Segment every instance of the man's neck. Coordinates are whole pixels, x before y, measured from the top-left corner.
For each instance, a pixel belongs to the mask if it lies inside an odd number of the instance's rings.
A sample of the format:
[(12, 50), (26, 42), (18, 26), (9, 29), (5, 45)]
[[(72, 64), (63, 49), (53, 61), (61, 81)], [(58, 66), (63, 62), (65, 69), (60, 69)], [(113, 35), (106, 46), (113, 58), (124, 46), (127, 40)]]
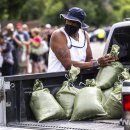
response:
[(71, 37), (75, 39), (77, 41), (79, 41), (79, 32), (78, 34), (79, 29), (77, 32), (71, 35)]

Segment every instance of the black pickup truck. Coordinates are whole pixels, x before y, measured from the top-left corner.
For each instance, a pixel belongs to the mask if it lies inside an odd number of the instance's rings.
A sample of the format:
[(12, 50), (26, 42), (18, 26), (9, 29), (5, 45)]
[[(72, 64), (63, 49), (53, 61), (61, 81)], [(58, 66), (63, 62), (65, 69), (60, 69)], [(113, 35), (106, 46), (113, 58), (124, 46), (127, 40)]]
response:
[[(45, 121), (41, 123), (36, 122), (36, 121), (29, 106), (30, 99), (32, 91), (32, 87), (34, 83), (35, 79), (39, 79), (43, 82), (45, 86), (49, 88), (51, 93), (54, 95), (58, 91), (62, 84), (65, 79), (66, 81), (65, 75), (69, 72), (65, 71), (67, 72), (49, 73), (40, 74), (26, 75), (16, 76), (0, 77), (0, 95), (1, 99), (0, 104), (0, 126), (11, 127), (30, 128), (36, 129), (57, 130), (107, 130), (105, 129), (114, 130), (122, 130), (125, 128), (121, 125), (120, 124), (120, 120), (97, 120), (81, 121), (69, 122), (68, 120), (52, 121)], [(129, 21), (125, 21), (123, 22), (117, 23), (112, 26), (107, 40), (104, 52), (104, 54), (109, 53), (113, 44), (118, 44), (120, 47), (119, 60), (124, 66), (125, 67), (130, 68), (130, 23)], [(78, 86), (79, 88), (79, 82), (84, 82), (86, 78), (87, 79), (95, 78), (99, 70), (99, 68), (91, 68), (86, 70), (82, 70), (75, 84), (77, 88)], [(3, 99), (2, 97), (3, 94)]]

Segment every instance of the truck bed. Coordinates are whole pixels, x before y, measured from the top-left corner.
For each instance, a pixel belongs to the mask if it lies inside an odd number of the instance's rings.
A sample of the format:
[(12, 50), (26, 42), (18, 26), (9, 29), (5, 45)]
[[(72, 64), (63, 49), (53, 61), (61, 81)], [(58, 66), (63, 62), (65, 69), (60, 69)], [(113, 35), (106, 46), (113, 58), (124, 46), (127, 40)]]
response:
[(70, 122), (67, 120), (63, 120), (61, 121), (47, 121), (42, 123), (38, 123), (34, 121), (24, 121), (20, 123), (16, 123), (10, 122), (8, 125), (8, 126), (13, 127), (21, 127), (25, 128), (24, 127), (33, 129), (44, 130), (44, 129), (49, 130), (108, 130), (106, 129), (111, 130), (124, 130), (124, 127), (119, 125), (119, 120), (103, 120), (87, 121), (80, 121)]
[[(32, 89), (35, 79), (40, 79), (47, 88), (49, 88), (50, 92), (54, 95), (59, 90), (62, 85), (63, 81), (66, 80), (65, 75), (66, 74), (68, 74), (68, 72), (61, 72), (57, 73), (48, 73), (42, 74), (26, 75), (5, 77), (4, 80), (7, 86), (5, 87), (7, 88), (6, 93), (6, 123), (7, 127), (16, 127), (29, 128), (41, 130), (47, 129), (45, 130), (108, 130), (123, 130), (123, 126), (119, 126), (119, 120), (105, 120), (77, 121), (69, 122), (69, 120), (51, 121), (47, 121), (40, 123), (36, 122), (36, 121), (30, 108), (29, 104), (32, 91)], [(91, 79), (93, 78), (97, 75), (98, 69), (96, 68), (92, 68), (94, 69), (90, 69), (82, 71), (77, 80), (75, 84), (76, 87), (81, 88), (83, 86), (79, 86), (79, 82), (84, 82), (86, 78), (87, 79)]]

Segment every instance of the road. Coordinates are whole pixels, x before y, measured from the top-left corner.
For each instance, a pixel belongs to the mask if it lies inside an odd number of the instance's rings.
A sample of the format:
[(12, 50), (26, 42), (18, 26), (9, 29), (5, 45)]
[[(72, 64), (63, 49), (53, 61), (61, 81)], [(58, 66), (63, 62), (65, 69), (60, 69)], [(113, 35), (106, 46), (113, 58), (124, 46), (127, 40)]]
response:
[(105, 48), (105, 42), (102, 43), (98, 42), (91, 42), (90, 44), (92, 51), (93, 57), (94, 59), (98, 59), (99, 57), (103, 56), (104, 46)]
[(0, 126), (0, 130), (34, 130), (32, 129), (20, 128), (16, 128), (8, 127), (4, 127)]

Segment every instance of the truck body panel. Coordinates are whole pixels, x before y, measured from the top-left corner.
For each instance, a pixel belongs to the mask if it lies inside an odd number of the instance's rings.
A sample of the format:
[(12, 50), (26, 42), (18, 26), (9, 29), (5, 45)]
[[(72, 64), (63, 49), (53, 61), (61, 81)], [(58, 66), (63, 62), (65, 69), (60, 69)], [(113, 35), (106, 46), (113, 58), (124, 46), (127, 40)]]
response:
[(5, 91), (4, 82), (4, 78), (2, 77), (0, 77), (0, 126), (3, 125), (1, 126), (6, 126), (6, 100)]

